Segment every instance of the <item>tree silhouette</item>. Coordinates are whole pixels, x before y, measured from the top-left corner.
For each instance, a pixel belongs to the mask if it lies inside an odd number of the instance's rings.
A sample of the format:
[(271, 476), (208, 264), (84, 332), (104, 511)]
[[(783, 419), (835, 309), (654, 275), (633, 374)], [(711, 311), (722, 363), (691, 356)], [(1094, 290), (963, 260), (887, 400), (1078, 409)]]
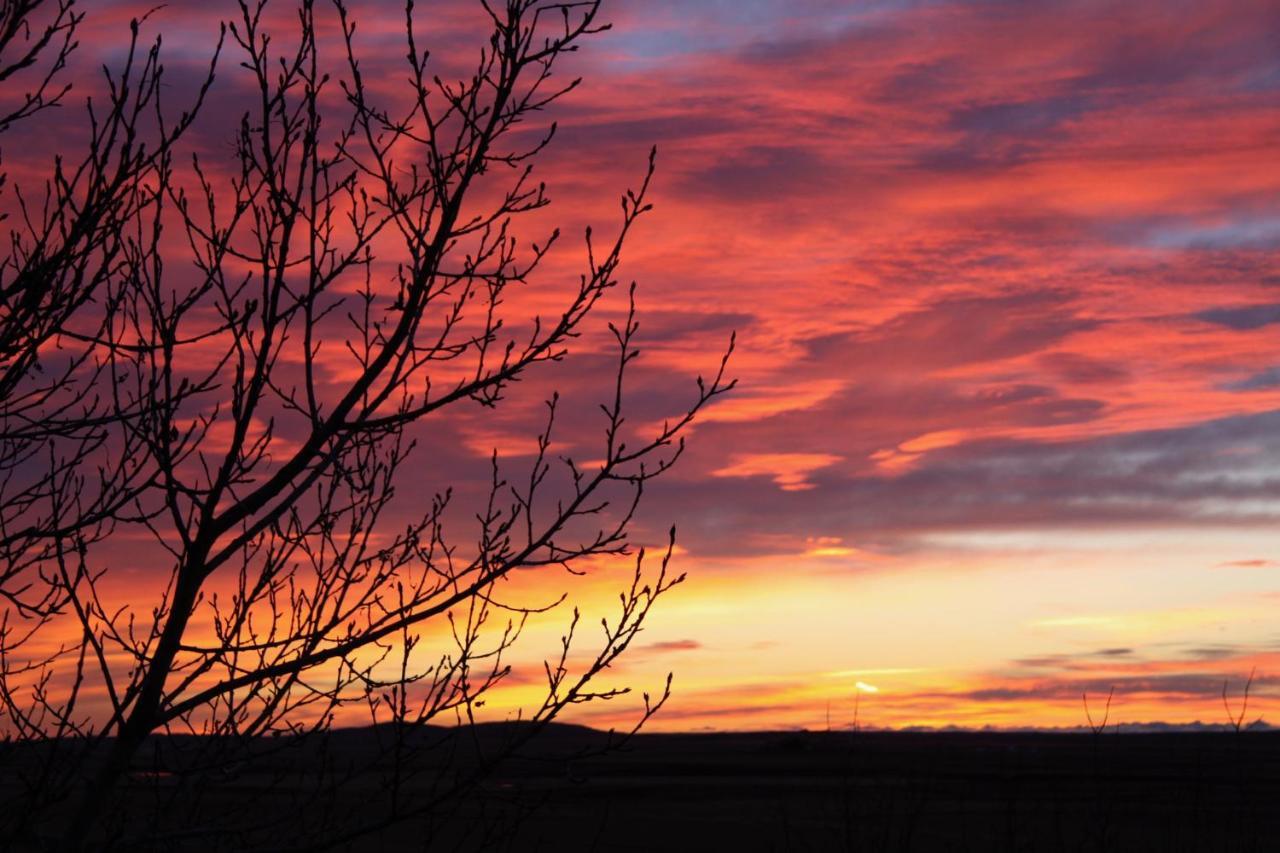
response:
[[(188, 109), (167, 125), (155, 123), (162, 81), (158, 42), (147, 47), (139, 41), (139, 22), (134, 22), (119, 70), (106, 74), (104, 95), (88, 109), (89, 130), (80, 151), (59, 151), (50, 172), (26, 187), (0, 171), (5, 241), (0, 260), (0, 596), (22, 616), (41, 616), (65, 606), (58, 585), (33, 583), (28, 576), (64, 554), (70, 540), (82, 544), (102, 537), (146, 485), (144, 467), (135, 463), (143, 448), (126, 444), (108, 458), (99, 455), (119, 420), (139, 416), (150, 404), (144, 399), (107, 401), (102, 351), (127, 342), (114, 337), (110, 319), (122, 305), (122, 284), (130, 261), (127, 229), (150, 205), (145, 186), (155, 180), (160, 162), (189, 128), (213, 78), (207, 76)], [(83, 17), (69, 0), (23, 0), (5, 5), (0, 17), (0, 80), (7, 98), (0, 106), (0, 134), (39, 121), (64, 105), (71, 84), (61, 82)]]
[[(585, 231), (585, 265), (557, 311), (543, 317), (514, 308), (516, 291), (538, 285), (561, 232), (517, 239), (516, 223), (550, 203), (533, 163), (554, 137), (555, 124), (532, 130), (540, 113), (578, 85), (552, 75), (558, 60), (604, 28), (598, 2), (478, 1), (486, 35), (470, 73), (455, 75), (421, 41), (429, 12), (403, 7), (404, 61), (393, 78), (367, 76), (354, 14), (342, 0), (289, 7), (248, 1), (222, 30), (242, 105), (228, 160), (177, 148), (213, 86), (219, 55), (179, 120), (165, 120), (159, 43), (140, 56), (138, 21), (122, 69), (107, 76), (108, 117), (91, 110), (89, 155), (75, 171), (58, 161), (39, 218), (24, 216), (5, 262), (3, 439), (19, 500), (6, 494), (0, 672), (4, 735), (12, 746), (45, 746), (9, 820), (9, 838), (57, 822), (65, 849), (127, 842), (138, 826), (121, 825), (124, 784), (155, 733), (199, 733), (204, 748), (328, 730), (342, 706), (362, 705), (397, 731), (397, 762), (414, 731), (439, 718), (471, 723), (487, 692), (510, 674), (507, 656), (530, 615), (550, 608), (508, 600), (502, 583), (518, 569), (585, 571), (586, 558), (629, 553), (632, 523), (646, 484), (680, 456), (683, 430), (702, 407), (729, 388), (724, 359), (683, 410), (646, 434), (625, 423), (625, 375), (637, 355), (634, 284), (623, 320), (609, 325), (616, 357), (599, 440), (582, 463), (556, 446), (559, 395), (551, 395), (533, 456), (517, 468), (494, 452), (472, 520), (462, 528), (455, 487), (439, 474), (452, 452), (421, 427), (462, 406), (498, 407), (517, 381), (563, 358), (604, 296), (616, 289), (623, 242), (649, 206), (652, 153), (641, 185), (622, 196), (620, 226), (605, 242)], [(671, 544), (656, 569), (636, 553), (634, 576), (591, 652), (576, 651), (578, 612), (545, 670), (545, 699), (530, 711), (520, 738), (530, 736), (570, 706), (626, 692), (593, 684), (636, 636), (655, 601), (683, 579), (667, 571)], [(27, 0), (4, 26), (33, 55), (62, 49), (14, 118), (30, 121), (67, 94), (56, 85), (81, 19), (65, 1), (40, 30), (29, 23), (44, 3)], [(362, 809), (369, 827), (429, 811), (486, 773), (492, 753), (412, 803), (392, 784), (384, 802)], [(121, 580), (118, 541), (149, 561), (141, 580)], [(646, 696), (642, 722), (666, 699)]]

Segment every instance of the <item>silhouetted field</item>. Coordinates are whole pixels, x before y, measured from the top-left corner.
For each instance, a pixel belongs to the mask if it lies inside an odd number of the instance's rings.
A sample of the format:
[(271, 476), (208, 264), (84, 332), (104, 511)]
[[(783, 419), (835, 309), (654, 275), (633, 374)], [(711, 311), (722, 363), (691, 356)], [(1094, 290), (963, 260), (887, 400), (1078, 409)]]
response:
[(572, 780), (535, 772), (532, 766), (507, 778), (513, 797), (546, 800), (525, 822), (512, 849), (579, 850), (743, 850), (958, 851), (1083, 850), (1148, 851), (1280, 850), (1280, 738), (1271, 733), (1109, 734), (883, 733), (856, 733), (657, 735), (638, 737), (626, 751), (574, 764)]
[[(236, 849), (237, 839), (206, 830), (224, 814), (288, 817), (325, 830), (317, 840), (354, 850), (429, 849), (584, 851), (732, 850), (819, 851), (1266, 851), (1280, 849), (1280, 734), (1270, 732), (1129, 734), (895, 733), (869, 732), (639, 735), (618, 750), (595, 756), (606, 736), (586, 729), (553, 726), (481, 786), (444, 806), (432, 807), (432, 821), (387, 827), (355, 840), (341, 840), (345, 828), (376, 812), (389, 791), (386, 765), (344, 774), (334, 768), (356, 767), (385, 733), (343, 730), (296, 750), (265, 741), (254, 745), (257, 757), (212, 771), (172, 770), (198, 743), (194, 738), (157, 742), (150, 767), (135, 770), (126, 799), (128, 849)], [(406, 805), (426, 803), (441, 783), (440, 766), (456, 779), (482, 754), (492, 754), (510, 737), (511, 727), (494, 726), (463, 742), (441, 729), (420, 734), (421, 765), (395, 782)], [(174, 827), (164, 802), (189, 804), (200, 793), (200, 812)], [(293, 835), (287, 832), (260, 849), (285, 849)], [(147, 837), (142, 820), (152, 820), (156, 834)], [(317, 789), (320, 775), (335, 784)]]

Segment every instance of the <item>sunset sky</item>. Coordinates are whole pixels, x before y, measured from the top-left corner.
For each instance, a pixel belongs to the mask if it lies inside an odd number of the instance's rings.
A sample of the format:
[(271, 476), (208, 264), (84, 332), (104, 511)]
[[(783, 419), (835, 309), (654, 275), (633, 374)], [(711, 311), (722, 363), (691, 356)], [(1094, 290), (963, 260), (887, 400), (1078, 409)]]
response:
[[(694, 374), (713, 370), (733, 330), (738, 339), (730, 370), (741, 384), (693, 425), (685, 458), (646, 495), (639, 538), (659, 545), (669, 523), (678, 524), (678, 566), (690, 579), (664, 599), (611, 681), (653, 691), (672, 670), (674, 694), (653, 728), (687, 730), (845, 726), (858, 714), (863, 725), (1083, 725), (1082, 691), (1100, 703), (1114, 685), (1113, 720), (1223, 722), (1223, 679), (1235, 695), (1257, 667), (1250, 717), (1280, 713), (1280, 133), (1280, 7), (1272, 0), (1088, 2), (931, 2), (927, 0), (614, 0), (604, 10), (614, 29), (587, 41), (567, 69), (585, 82), (553, 111), (561, 130), (537, 167), (555, 203), (539, 222), (612, 228), (620, 192), (640, 179), (650, 145), (659, 147), (654, 205), (627, 245), (622, 276), (636, 280), (643, 353), (630, 391), (632, 423), (658, 422), (689, 399)], [(590, 397), (607, 355), (603, 323), (625, 310), (622, 295), (604, 307), (568, 361), (539, 373), (495, 412), (470, 410), (431, 433), (447, 452), (446, 474), (483, 463), (495, 446), (514, 457), (531, 452), (542, 395), (553, 388)], [(152, 17), (173, 70), (202, 68), (215, 35), (219, 4), (175, 2)], [(491, 702), (504, 713), (535, 693), (541, 666), (568, 618), (562, 609), (539, 620), (523, 643), (514, 677)], [(603, 565), (591, 575), (522, 578), (532, 597), (565, 589), (587, 614), (607, 611), (626, 567)], [(90, 2), (79, 62), (87, 68), (117, 56), (131, 4)], [(385, 83), (402, 80), (399, 4), (354, 3), (368, 47), (385, 38)], [(231, 61), (196, 144), (226, 148), (221, 102), (236, 73)], [(635, 707), (624, 702), (580, 710), (577, 721), (622, 725)], [(440, 6), (436, 43), (449, 52), (461, 1)], [(581, 253), (554, 260), (549, 272), (576, 270)], [(438, 466), (411, 475), (437, 489)], [(4, 150), (9, 166), (41, 156)], [(147, 567), (135, 565), (131, 583), (147, 586)]]

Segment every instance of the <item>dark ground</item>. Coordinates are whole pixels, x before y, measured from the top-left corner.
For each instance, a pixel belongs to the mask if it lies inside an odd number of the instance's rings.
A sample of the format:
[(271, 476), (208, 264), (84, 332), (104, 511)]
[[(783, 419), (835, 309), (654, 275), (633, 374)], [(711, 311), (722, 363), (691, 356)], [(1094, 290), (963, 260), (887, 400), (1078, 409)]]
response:
[(627, 752), (583, 762), (576, 769), (577, 784), (535, 777), (512, 777), (513, 789), (549, 788), (548, 802), (525, 823), (516, 849), (592, 850), (1100, 851), (1280, 851), (1280, 736), (1268, 733), (1234, 735), (1222, 733), (1117, 735), (942, 733), (796, 734), (653, 736), (639, 738)]
[[(337, 849), (417, 849), (585, 851), (1280, 851), (1280, 732), (1123, 734), (895, 733), (869, 732), (641, 735), (609, 754), (566, 759), (601, 745), (600, 733), (558, 726), (542, 734), (527, 757), (513, 762), (429, 826), (418, 823), (382, 831)], [(314, 828), (342, 813), (369, 813), (388, 798), (386, 781), (369, 772), (341, 782), (336, 800), (300, 800), (293, 792), (312, 781), (311, 758), (278, 760), (201, 779), (136, 772), (130, 800), (171, 793), (171, 803), (189, 802), (192, 791), (202, 793), (204, 815), (291, 810)], [(328, 762), (371, 753), (371, 732), (336, 732), (325, 748)], [(216, 846), (209, 836), (192, 835), (159, 845), (141, 840), (137, 820), (128, 821), (134, 839), (120, 848), (206, 850)], [(434, 774), (428, 774), (405, 780), (400, 795), (407, 805), (426, 801)], [(273, 844), (223, 838), (220, 849), (279, 849)], [(493, 744), (504, 736), (496, 726), (480, 737)]]

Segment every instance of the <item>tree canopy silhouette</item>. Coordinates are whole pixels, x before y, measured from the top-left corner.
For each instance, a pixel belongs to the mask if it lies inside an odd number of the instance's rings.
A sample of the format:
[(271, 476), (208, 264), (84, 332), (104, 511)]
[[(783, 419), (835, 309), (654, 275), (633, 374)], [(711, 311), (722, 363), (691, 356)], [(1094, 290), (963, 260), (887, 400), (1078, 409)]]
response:
[[(540, 114), (578, 85), (552, 73), (562, 58), (604, 28), (599, 1), (483, 0), (473, 4), (485, 32), (464, 74), (454, 44), (443, 61), (425, 43), (433, 10), (407, 2), (399, 16), (404, 58), (393, 75), (368, 71), (353, 3), (242, 1), (211, 52), (209, 69), (177, 112), (168, 104), (160, 40), (142, 40), (159, 19), (133, 21), (125, 57), (96, 83), (81, 154), (61, 150), (35, 188), (28, 172), (4, 185), (9, 238), (0, 261), (0, 547), (0, 726), (10, 750), (44, 744), (0, 827), (10, 838), (47, 833), (54, 814), (66, 848), (130, 839), (118, 794), (155, 733), (197, 733), (205, 744), (258, 742), (264, 734), (324, 731), (352, 703), (402, 730), (442, 719), (465, 722), (510, 672), (506, 659), (535, 607), (505, 599), (502, 582), (518, 569), (584, 571), (589, 558), (630, 553), (633, 518), (647, 482), (667, 470), (683, 450), (682, 431), (708, 402), (730, 388), (723, 359), (682, 410), (646, 434), (625, 418), (626, 374), (637, 355), (635, 288), (611, 330), (614, 357), (598, 442), (582, 462), (556, 446), (560, 397), (552, 394), (533, 454), (515, 464), (493, 452), (471, 520), (460, 521), (447, 461), (460, 452), (424, 429), (450, 409), (501, 407), (517, 381), (564, 359), (599, 304), (618, 288), (623, 242), (649, 207), (653, 154), (638, 186), (622, 195), (620, 222), (605, 240), (586, 229), (580, 274), (566, 291), (545, 265), (562, 232), (516, 234), (550, 200), (533, 167), (556, 133)], [(64, 80), (83, 17), (70, 0), (28, 0), (6, 6), (0, 25), (0, 79), (30, 78), (0, 128), (31, 126), (69, 108), (79, 79)], [(671, 547), (655, 567), (636, 554), (635, 571), (596, 645), (583, 654), (577, 613), (544, 670), (545, 698), (528, 712), (528, 735), (574, 704), (613, 697), (626, 689), (594, 684), (637, 634), (655, 601), (683, 578), (667, 570)], [(397, 787), (363, 815), (373, 824), (421, 812), (483, 774), (482, 761), (424, 803), (400, 801)], [(213, 101), (238, 113), (215, 145), (186, 144)], [(513, 296), (535, 286), (565, 297), (552, 313), (522, 312)], [(641, 723), (665, 701), (666, 691), (646, 701)], [(388, 7), (368, 4), (380, 27)]]

